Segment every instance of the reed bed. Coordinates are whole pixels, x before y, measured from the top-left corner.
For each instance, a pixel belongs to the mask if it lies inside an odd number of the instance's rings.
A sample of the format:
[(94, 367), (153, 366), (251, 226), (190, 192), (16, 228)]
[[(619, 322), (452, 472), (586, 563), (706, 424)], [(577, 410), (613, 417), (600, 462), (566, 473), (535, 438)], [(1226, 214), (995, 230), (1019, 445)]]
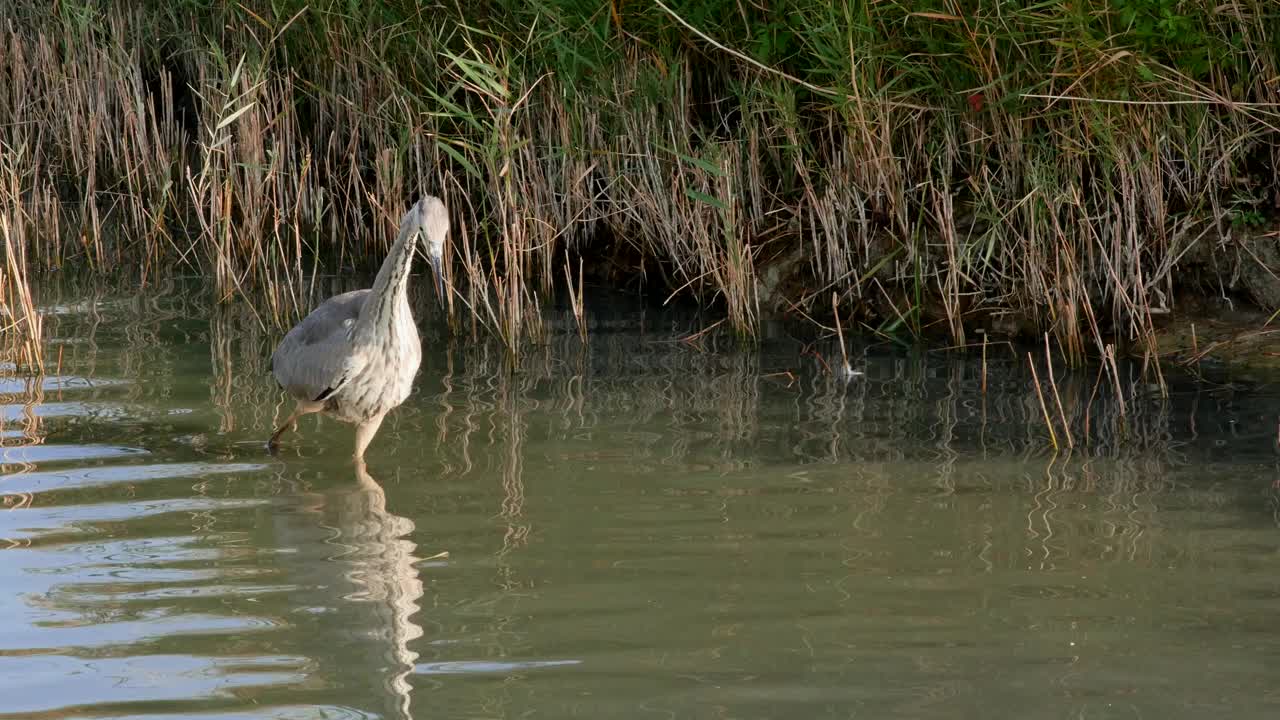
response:
[(43, 348), (43, 320), (36, 308), (31, 294), (27, 260), (24, 253), (25, 244), (20, 237), (16, 237), (8, 217), (0, 214), (0, 236), (4, 241), (4, 264), (0, 271), (0, 334), (3, 340), (0, 344), (0, 362), (17, 370), (40, 373), (44, 370)]
[(25, 274), (69, 266), (137, 273), (145, 283), (176, 269), (202, 272), (223, 302), (251, 302), (263, 326), (283, 325), (305, 311), (318, 274), (373, 270), (390, 242), (400, 213), (423, 191), (441, 195), (453, 212), (448, 310), (455, 332), (496, 335), (514, 356), (547, 333), (540, 308), (565, 291), (580, 318), (593, 280), (691, 298), (718, 309), (741, 337), (752, 337), (766, 314), (780, 312), (830, 323), (834, 291), (840, 316), (882, 333), (941, 331), (963, 346), (981, 329), (1048, 340), (1069, 363), (1134, 343), (1151, 357), (1156, 323), (1188, 293), (1227, 292), (1236, 278), (1218, 266), (1184, 277), (1187, 265), (1214, 254), (1249, 255), (1249, 230), (1272, 222), (1280, 196), (1280, 10), (1263, 0), (985, 3), (931, 2), (657, 3), (489, 2), (460, 4), (383, 0), (361, 4), (289, 1), (137, 8), (131, 3), (17, 2), (0, 34), (0, 210)]

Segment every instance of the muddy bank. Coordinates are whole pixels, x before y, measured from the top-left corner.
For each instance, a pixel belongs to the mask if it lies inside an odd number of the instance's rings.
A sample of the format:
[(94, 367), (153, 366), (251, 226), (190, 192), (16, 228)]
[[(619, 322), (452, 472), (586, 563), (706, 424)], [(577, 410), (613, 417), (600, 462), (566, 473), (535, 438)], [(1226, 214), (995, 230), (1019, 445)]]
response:
[(1273, 315), (1251, 307), (1234, 307), (1224, 302), (1215, 305), (1216, 309), (1207, 306), (1194, 313), (1172, 313), (1157, 328), (1155, 335), (1159, 356), (1164, 363), (1171, 363), (1195, 371), (1205, 368), (1271, 372), (1280, 371), (1280, 327), (1273, 319)]
[(1280, 370), (1280, 326), (1276, 322), (1280, 304), (1280, 222), (1263, 228), (1229, 228), (1204, 239), (1191, 248), (1175, 273), (1178, 293), (1173, 307), (1156, 321), (1155, 341), (1161, 358), (1193, 369), (1205, 366), (1250, 370)]
[[(1162, 282), (1148, 284), (1145, 297), (1118, 298), (1095, 292), (1087, 298), (1094, 306), (1097, 340), (1114, 345), (1123, 353), (1181, 364), (1227, 363), (1252, 367), (1280, 368), (1280, 326), (1274, 322), (1280, 306), (1280, 221), (1244, 226), (1205, 222), (1200, 230), (1177, 239), (1167, 249), (1167, 261), (1173, 266), (1161, 272)], [(1000, 298), (971, 294), (957, 302), (936, 287), (916, 286), (891, 259), (891, 243), (885, 243), (886, 257), (855, 289), (822, 287), (810, 268), (811, 258), (799, 250), (781, 255), (761, 270), (756, 288), (762, 305), (779, 318), (805, 317), (820, 324), (833, 323), (832, 298), (834, 293), (847, 328), (850, 323), (864, 330), (891, 334), (904, 330), (947, 341), (958, 338), (1042, 342), (1045, 332), (1054, 337), (1055, 325), (1045, 307), (1018, 307), (1000, 302)], [(946, 258), (926, 256), (923, 265), (945, 268)], [(926, 247), (946, 248), (940, 241)]]

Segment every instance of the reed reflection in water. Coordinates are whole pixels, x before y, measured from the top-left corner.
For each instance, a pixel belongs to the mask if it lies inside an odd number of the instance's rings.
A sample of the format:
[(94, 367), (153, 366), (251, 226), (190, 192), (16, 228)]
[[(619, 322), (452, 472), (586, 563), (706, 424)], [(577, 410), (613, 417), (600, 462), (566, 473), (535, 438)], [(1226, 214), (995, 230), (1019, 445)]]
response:
[[(1123, 363), (1119, 392), (1094, 372), (1055, 371), (1058, 394), (1078, 447), (1053, 455), (1026, 356), (992, 350), (985, 368), (975, 357), (864, 345), (852, 348), (858, 378), (836, 379), (805, 346), (778, 330), (755, 351), (712, 333), (688, 340), (707, 323), (696, 316), (628, 306), (600, 310), (584, 345), (569, 314), (549, 316), (550, 338), (514, 369), (494, 344), (450, 342), (430, 312), (421, 312), (428, 349), (415, 395), (386, 422), (363, 470), (348, 463), (349, 432), (318, 417), (275, 458), (261, 446), (286, 406), (265, 369), (275, 336), (245, 303), (210, 305), (178, 282), (132, 296), (70, 284), (43, 289), (53, 373), (43, 378), (4, 376), (0, 537), (0, 611), (9, 623), (0, 641), (0, 717), (521, 717), (538, 712), (555, 716), (920, 717), (990, 716), (1265, 716), (1276, 709), (1267, 664), (1280, 653), (1274, 389), (1265, 379), (1197, 384), (1173, 378), (1168, 399)], [(321, 298), (345, 286), (316, 282)]]

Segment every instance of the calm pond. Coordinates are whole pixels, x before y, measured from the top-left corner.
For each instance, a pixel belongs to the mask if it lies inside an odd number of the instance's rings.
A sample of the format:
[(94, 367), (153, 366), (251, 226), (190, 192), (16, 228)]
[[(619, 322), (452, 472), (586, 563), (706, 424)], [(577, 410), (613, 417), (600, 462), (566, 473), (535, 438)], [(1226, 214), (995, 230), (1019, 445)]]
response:
[(414, 393), (373, 440), (365, 475), (351, 465), (352, 428), (312, 415), (273, 457), (263, 442), (289, 407), (265, 367), (278, 333), (263, 329), (247, 302), (213, 306), (201, 289), (172, 283), (144, 292), (103, 292), (69, 282), (36, 289), (47, 314), (49, 375), (35, 380), (3, 368), (3, 476), (0, 480), (0, 718), (871, 718), (1277, 718), (1280, 708), (1280, 532), (1278, 528), (1280, 388), (1263, 379), (1195, 383), (1171, 374), (1167, 401), (1131, 367), (1121, 397), (1105, 383), (1094, 395), (1095, 371), (1055, 371), (1065, 413), (1089, 420), (1089, 448), (1053, 457), (1026, 358), (992, 345), (985, 380), (980, 356), (858, 343), (850, 363), (863, 374), (842, 382), (779, 330), (751, 350), (713, 333), (681, 341), (714, 320), (601, 302), (585, 349), (563, 314), (551, 317), (552, 337), (511, 374), (495, 345), (445, 342), (428, 298), (416, 303), (427, 349)]

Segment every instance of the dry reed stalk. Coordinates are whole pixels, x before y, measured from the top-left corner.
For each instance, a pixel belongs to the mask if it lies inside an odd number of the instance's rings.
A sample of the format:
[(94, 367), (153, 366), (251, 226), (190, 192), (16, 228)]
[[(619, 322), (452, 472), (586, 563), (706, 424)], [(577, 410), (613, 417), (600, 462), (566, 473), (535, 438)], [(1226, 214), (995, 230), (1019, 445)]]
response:
[(1056, 452), (1060, 449), (1056, 433), (1046, 405), (1033, 358), (1030, 352), (1027, 352), (1027, 358), (1032, 374), (1037, 398), (1042, 412), (1042, 416), (1046, 427), (1049, 433), (1053, 448)]
[(2, 350), (18, 368), (32, 370), (44, 375), (42, 319), (34, 304), (30, 287), (26, 255), (26, 242), (19, 231), (12, 231), (8, 216), (0, 213), (0, 236), (4, 238), (5, 256), (5, 269), (0, 278), (0, 322), (5, 322), (0, 332), (5, 339)]
[(987, 392), (987, 355), (989, 335), (983, 331), (983, 337), (981, 361), (981, 376), (980, 393), (985, 396)]
[(832, 293), (832, 308), (841, 355), (842, 365), (842, 377), (847, 378), (852, 377), (853, 372), (849, 361), (841, 324), (839, 316), (838, 299), (838, 293)]
[(574, 280), (566, 251), (564, 271), (572, 311), (580, 339), (585, 343), (587, 339), (587, 326), (585, 314), (583, 287), (583, 261), (579, 256), (579, 269), (576, 290), (574, 284)]
[(1067, 440), (1067, 444), (1068, 448), (1073, 448), (1075, 443), (1070, 428), (1070, 423), (1064, 410), (1060, 394), (1057, 387), (1053, 365), (1053, 359), (1050, 349), (1048, 333), (1044, 333), (1045, 354), (1050, 385), (1054, 395), (1055, 404), (1059, 414)]
[(1121, 417), (1127, 416), (1127, 403), (1125, 402), (1123, 389), (1116, 360), (1116, 350), (1114, 344), (1108, 344), (1105, 348), (1103, 359), (1104, 365), (1110, 369), (1113, 385), (1120, 410)]

